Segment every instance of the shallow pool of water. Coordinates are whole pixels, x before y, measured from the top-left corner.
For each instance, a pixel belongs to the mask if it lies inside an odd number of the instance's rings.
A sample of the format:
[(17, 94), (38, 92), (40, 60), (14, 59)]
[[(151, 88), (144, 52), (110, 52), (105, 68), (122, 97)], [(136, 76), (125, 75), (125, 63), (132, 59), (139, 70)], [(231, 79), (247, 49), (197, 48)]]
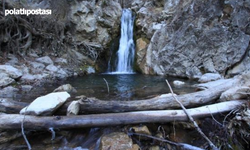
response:
[[(137, 74), (100, 74), (98, 75), (88, 75), (80, 77), (73, 77), (66, 80), (55, 83), (51, 83), (38, 87), (33, 88), (31, 92), (26, 93), (22, 93), (19, 97), (23, 101), (31, 101), (38, 96), (47, 94), (53, 91), (54, 89), (63, 84), (70, 84), (78, 91), (75, 95), (79, 96), (80, 95), (84, 95), (90, 97), (95, 97), (99, 99), (106, 100), (127, 100), (144, 99), (156, 96), (161, 94), (170, 93), (170, 92), (165, 80), (168, 79), (173, 89), (176, 94), (183, 94), (193, 92), (196, 90), (193, 86), (196, 83), (193, 81), (183, 79), (179, 79), (171, 77), (160, 76), (156, 76)], [(184, 86), (178, 87), (173, 86), (173, 80), (178, 80), (183, 81), (186, 83)]]

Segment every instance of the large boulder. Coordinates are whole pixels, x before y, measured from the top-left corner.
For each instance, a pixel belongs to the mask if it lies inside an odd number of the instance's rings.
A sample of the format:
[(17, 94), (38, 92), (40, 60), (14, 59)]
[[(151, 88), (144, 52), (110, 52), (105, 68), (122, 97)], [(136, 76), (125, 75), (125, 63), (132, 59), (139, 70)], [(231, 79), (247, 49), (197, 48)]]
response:
[(53, 114), (54, 111), (62, 105), (64, 104), (64, 102), (71, 96), (66, 92), (57, 92), (55, 93), (51, 93), (44, 96), (39, 97), (34, 100), (30, 105), (24, 108), (20, 111), (20, 114), (33, 115), (49, 115)]

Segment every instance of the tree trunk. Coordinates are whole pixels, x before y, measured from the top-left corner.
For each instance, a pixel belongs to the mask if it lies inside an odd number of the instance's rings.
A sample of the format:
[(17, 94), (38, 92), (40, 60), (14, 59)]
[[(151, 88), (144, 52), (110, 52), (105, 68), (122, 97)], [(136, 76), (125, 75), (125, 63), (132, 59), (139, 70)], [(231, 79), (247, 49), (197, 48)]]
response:
[[(180, 121), (188, 121), (188, 117), (186, 115), (183, 110), (161, 110), (157, 111), (140, 111), (136, 112), (116, 113), (88, 115), (72, 116), (52, 116), (48, 117), (36, 116), (31, 116), (25, 115), (24, 126), (25, 129), (46, 130), (50, 128), (61, 129), (78, 128), (89, 127), (110, 126), (131, 124), (150, 123), (155, 123), (159, 122), (163, 123), (165, 122)], [(230, 111), (239, 107), (247, 101), (234, 100), (236, 101), (229, 101), (196, 108), (188, 109), (188, 113), (195, 119), (203, 117), (211, 116), (211, 114), (221, 113)], [(5, 114), (0, 116), (0, 129), (21, 129), (21, 124), (24, 118), (24, 115), (12, 114)]]
[(0, 112), (2, 112), (10, 114), (15, 113), (19, 113), (21, 109), (27, 106), (28, 104), (23, 102), (19, 102), (3, 98), (0, 98)]

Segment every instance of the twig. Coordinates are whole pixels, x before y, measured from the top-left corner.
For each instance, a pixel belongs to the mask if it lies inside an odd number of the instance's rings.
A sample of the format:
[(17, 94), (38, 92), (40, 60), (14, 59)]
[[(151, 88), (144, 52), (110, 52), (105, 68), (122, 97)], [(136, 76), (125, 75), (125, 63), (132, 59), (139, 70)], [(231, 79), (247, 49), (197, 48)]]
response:
[(105, 81), (108, 91), (109, 94), (109, 87), (108, 83), (105, 78), (102, 79)]
[(186, 150), (205, 150), (203, 149), (198, 147), (183, 143), (179, 143), (173, 142), (172, 141), (161, 138), (156, 137), (149, 135), (138, 133), (128, 132), (129, 135), (134, 135), (141, 136), (153, 139), (159, 141), (167, 143), (175, 146), (180, 147)]
[(50, 126), (49, 131), (51, 132), (52, 136), (51, 140), (53, 141), (55, 138), (55, 132), (52, 126), (51, 128)]
[(231, 111), (225, 116), (225, 117), (223, 121), (223, 126), (224, 128), (227, 117), (231, 115), (231, 114), (236, 112), (240, 110), (241, 109), (235, 109)]
[(191, 122), (194, 124), (195, 128), (204, 139), (209, 143), (210, 147), (214, 150), (219, 150), (211, 141), (202, 131), (194, 120), (192, 116), (188, 114), (190, 113), (187, 112), (187, 110), (183, 105), (176, 97), (174, 94), (172, 89), (167, 79), (166, 78), (166, 82), (170, 90), (173, 97), (176, 101), (181, 107)]
[(21, 128), (22, 134), (27, 145), (29, 150), (31, 150), (32, 149), (30, 144), (25, 134), (24, 127), (24, 122), (26, 114), (26, 109), (27, 111), (28, 105), (25, 110), (24, 117), (21, 124)]
[[(211, 116), (214, 121), (221, 126), (223, 126), (223, 124), (222, 124), (214, 118), (213, 114), (211, 112), (210, 114)], [(208, 109), (210, 112), (209, 106)]]

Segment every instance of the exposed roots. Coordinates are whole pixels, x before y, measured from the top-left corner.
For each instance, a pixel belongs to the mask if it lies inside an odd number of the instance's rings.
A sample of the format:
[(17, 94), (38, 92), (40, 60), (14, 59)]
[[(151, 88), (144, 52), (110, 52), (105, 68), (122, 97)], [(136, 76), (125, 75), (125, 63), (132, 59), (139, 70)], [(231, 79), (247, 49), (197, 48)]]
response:
[[(45, 4), (42, 9), (49, 9), (53, 10), (51, 15), (9, 15), (5, 16), (4, 11), (5, 9), (22, 8), (31, 8), (39, 5), (40, 9), (41, 2), (24, 3), (20, 2), (16, 2), (0, 0), (0, 57), (0, 61), (6, 58), (6, 54), (11, 53), (16, 54), (21, 56), (21, 57), (26, 55), (32, 50), (36, 52), (40, 56), (44, 55), (48, 53), (55, 56), (59, 56), (70, 53), (72, 49), (73, 49), (81, 53), (95, 62), (98, 56), (102, 49), (101, 47), (95, 46), (88, 43), (76, 43), (73, 36), (71, 35), (70, 30), (72, 27), (68, 18), (68, 14), (70, 6), (70, 4), (67, 0), (57, 1), (46, 0), (42, 0)], [(68, 62), (76, 64), (74, 55), (68, 55), (71, 57)]]

